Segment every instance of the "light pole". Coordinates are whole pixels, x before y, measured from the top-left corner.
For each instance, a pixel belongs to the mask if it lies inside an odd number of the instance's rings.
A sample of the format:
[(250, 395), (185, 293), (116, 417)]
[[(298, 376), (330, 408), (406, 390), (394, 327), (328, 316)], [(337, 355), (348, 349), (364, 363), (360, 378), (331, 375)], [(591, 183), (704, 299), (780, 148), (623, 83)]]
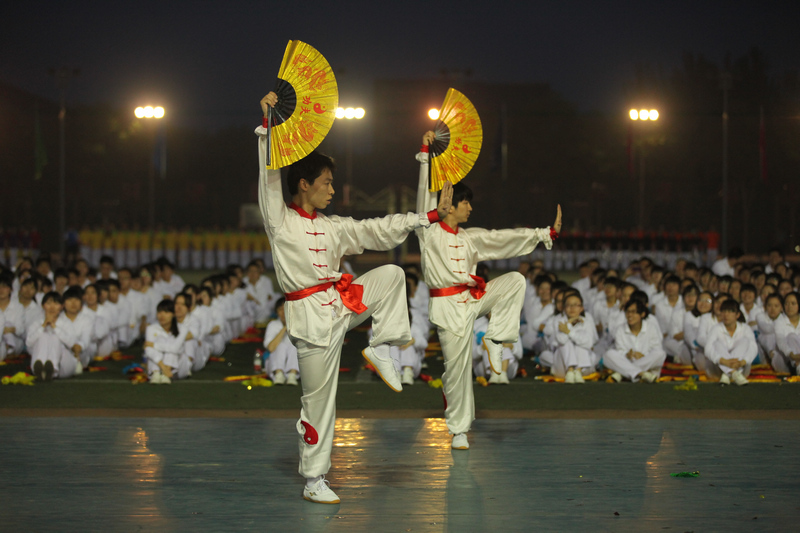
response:
[(49, 74), (55, 77), (60, 99), (59, 122), (59, 236), (59, 249), (61, 256), (61, 260), (65, 262), (65, 240), (66, 236), (65, 213), (65, 133), (66, 105), (65, 100), (66, 90), (69, 84), (70, 79), (80, 74), (80, 69), (64, 67), (63, 66), (57, 69), (50, 69)]
[[(149, 208), (148, 221), (151, 232), (155, 227), (155, 210), (154, 175), (155, 171), (152, 159), (149, 165)], [(137, 119), (160, 119), (164, 117), (165, 113), (165, 109), (160, 106), (147, 106), (143, 107), (139, 106), (133, 111)]]
[[(353, 171), (353, 137), (352, 126), (348, 126), (346, 140), (346, 182), (343, 188), (343, 206), (350, 206), (350, 195), (352, 187)], [(350, 107), (346, 108), (338, 107), (335, 116), (337, 119), (356, 120), (364, 119), (365, 111), (362, 107), (354, 108)]]
[[(638, 224), (640, 229), (644, 231), (645, 221), (645, 163), (644, 150), (642, 149), (639, 156), (640, 166), (638, 213)], [(629, 116), (632, 121), (657, 121), (659, 117), (659, 112), (655, 109), (640, 109), (642, 110), (630, 109)]]

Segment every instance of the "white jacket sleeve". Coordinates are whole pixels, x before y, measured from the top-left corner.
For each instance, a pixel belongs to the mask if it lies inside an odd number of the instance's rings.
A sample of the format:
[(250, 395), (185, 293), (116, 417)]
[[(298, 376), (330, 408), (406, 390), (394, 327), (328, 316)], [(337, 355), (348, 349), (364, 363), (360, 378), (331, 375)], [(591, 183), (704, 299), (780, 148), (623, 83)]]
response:
[(478, 251), (477, 261), (483, 261), (510, 258), (530, 254), (539, 243), (543, 243), (548, 251), (552, 248), (553, 242), (550, 237), (550, 227), (542, 228), (521, 228), (497, 230), (489, 230), (482, 228), (464, 228)]
[(258, 135), (259, 169), (259, 205), (266, 229), (280, 227), (285, 220), (287, 208), (284, 201), (280, 170), (266, 169), (268, 144), (267, 129), (260, 125), (254, 132)]

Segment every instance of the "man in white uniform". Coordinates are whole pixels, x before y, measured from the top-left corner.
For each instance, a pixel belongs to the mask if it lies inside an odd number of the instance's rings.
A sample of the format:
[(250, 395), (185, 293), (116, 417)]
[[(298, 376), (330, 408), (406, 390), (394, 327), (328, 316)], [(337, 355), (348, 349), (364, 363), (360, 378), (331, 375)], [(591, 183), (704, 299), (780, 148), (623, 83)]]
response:
[[(559, 206), (553, 228), (490, 230), (479, 228), (460, 229), (458, 225), (467, 221), (472, 209), (470, 203), (472, 195), (468, 187), (459, 182), (453, 194), (452, 205), (440, 222), (416, 231), (421, 250), (421, 264), (426, 284), (430, 287), (429, 319), (437, 327), (445, 361), (445, 373), (442, 378), (445, 398), (445, 417), (449, 431), (454, 435), (452, 445), (453, 449), (468, 449), (467, 435), (475, 414), (472, 379), (473, 324), (477, 318), (491, 312), (491, 319), (484, 338), (492, 370), (496, 375), (501, 372), (503, 343), (514, 343), (519, 339), (520, 316), (525, 294), (526, 280), (519, 272), (510, 272), (487, 283), (476, 275), (477, 262), (511, 258), (530, 254), (541, 241), (548, 250), (561, 227), (561, 211)], [(434, 140), (434, 132), (426, 132), (418, 159), (420, 163), (417, 209), (423, 212), (436, 206), (437, 194), (428, 190), (429, 146)]]
[(393, 390), (402, 391), (400, 377), (389, 354), (389, 345), (403, 345), (411, 340), (403, 270), (394, 265), (386, 265), (375, 269), (356, 279), (338, 272), (342, 256), (362, 253), (365, 249), (390, 250), (405, 240), (411, 231), (437, 221), (449, 211), (452, 188), (444, 193), (438, 209), (429, 213), (396, 214), (376, 219), (360, 220), (317, 213), (329, 205), (333, 194), (333, 160), (314, 152), (290, 166), (287, 180), (293, 201), (289, 207), (284, 203), (280, 172), (267, 169), (268, 136), (267, 119), (269, 108), (278, 102), (274, 92), (260, 100), (265, 122), (255, 131), (259, 138), (259, 156), (260, 170), (259, 203), (272, 250), (277, 280), (286, 297), (286, 320), (290, 339), (297, 348), (303, 392), (301, 414), (298, 424), (300, 460), (299, 471), (307, 480), (303, 493), (305, 499), (321, 503), (339, 503), (339, 498), (330, 488), (324, 477), (330, 467), (330, 458), (335, 422), (335, 401), (342, 344), (347, 331), (371, 317), (375, 336), (362, 354)]

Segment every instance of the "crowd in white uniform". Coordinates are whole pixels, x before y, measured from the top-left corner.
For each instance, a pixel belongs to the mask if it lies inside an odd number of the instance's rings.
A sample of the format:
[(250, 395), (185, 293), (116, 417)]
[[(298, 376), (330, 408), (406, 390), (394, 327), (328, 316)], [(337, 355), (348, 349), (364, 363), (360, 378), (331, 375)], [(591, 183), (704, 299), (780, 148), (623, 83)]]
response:
[[(568, 383), (584, 383), (584, 377), (604, 367), (611, 370), (613, 381), (657, 381), (665, 360), (692, 366), (712, 380), (746, 386), (753, 362), (770, 364), (776, 372), (796, 374), (800, 360), (800, 315), (798, 311), (798, 289), (800, 270), (789, 268), (779, 250), (771, 250), (769, 264), (746, 265), (741, 262), (742, 253), (735, 250), (708, 269), (683, 260), (677, 260), (674, 271), (667, 271), (646, 258), (633, 261), (624, 272), (601, 269), (593, 259), (581, 265), (581, 278), (570, 286), (543, 270), (541, 262), (524, 263), (528, 281), (520, 332), (523, 348), (530, 351), (552, 374)], [(476, 361), (481, 356), (476, 348)]]
[[(208, 276), (199, 286), (188, 284), (175, 272), (173, 265), (166, 257), (137, 269), (123, 268), (115, 270), (112, 257), (103, 257), (97, 271), (80, 258), (71, 269), (51, 270), (49, 258), (42, 256), (34, 263), (28, 258), (21, 259), (14, 269), (0, 269), (0, 362), (10, 355), (27, 353), (31, 355), (31, 370), (40, 379), (65, 378), (82, 373), (96, 357), (106, 357), (139, 341), (144, 342), (144, 361), (150, 383), (163, 384), (187, 377), (202, 370), (211, 356), (219, 356), (225, 351), (226, 345), (256, 325), (263, 326), (273, 317), (278, 297), (260, 259), (254, 260), (245, 269), (233, 264), (223, 273)], [(296, 352), (287, 339), (277, 347), (272, 347), (273, 357), (267, 356), (267, 372), (279, 383), (296, 384), (299, 377)], [(264, 343), (266, 348), (281, 332), (281, 319), (271, 321)], [(281, 374), (290, 378), (281, 381)]]

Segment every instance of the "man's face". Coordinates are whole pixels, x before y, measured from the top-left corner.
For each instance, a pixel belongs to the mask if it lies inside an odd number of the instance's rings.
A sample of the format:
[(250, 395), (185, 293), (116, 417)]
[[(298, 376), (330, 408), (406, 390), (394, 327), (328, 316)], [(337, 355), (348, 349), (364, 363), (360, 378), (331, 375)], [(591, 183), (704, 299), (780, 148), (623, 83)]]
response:
[(81, 276), (86, 276), (86, 275), (88, 271), (88, 264), (84, 261), (79, 261), (75, 266), (76, 270), (78, 271)]
[(36, 288), (34, 283), (30, 283), (23, 285), (20, 289), (20, 293), (21, 297), (27, 300), (31, 299), (35, 296), (36, 292)]
[(118, 280), (120, 284), (120, 291), (127, 292), (131, 287), (131, 278), (130, 274), (126, 271), (121, 271), (118, 275)]
[(260, 270), (256, 265), (252, 265), (247, 268), (247, 273), (248, 279), (251, 284), (255, 284), (258, 280), (260, 276)]
[(10, 298), (11, 288), (8, 286), (4, 284), (0, 284), (0, 299), (3, 300)]
[(769, 255), (769, 262), (773, 267), (774, 268), (781, 260), (782, 259), (780, 254), (776, 251), (772, 251)]
[(100, 264), (100, 277), (105, 280), (110, 279), (111, 274), (113, 270), (113, 264), (105, 262)]
[(680, 289), (680, 284), (672, 282), (665, 285), (665, 294), (669, 297), (675, 297), (679, 295)]
[(471, 213), (472, 209), (471, 205), (469, 201), (465, 199), (458, 203), (459, 204), (451, 207), (449, 214), (454, 216), (457, 223), (463, 223), (467, 222)]
[(642, 321), (644, 317), (644, 314), (639, 314), (637, 311), (637, 306), (632, 304), (625, 311), (625, 315), (628, 325), (633, 328), (639, 325)]
[(118, 288), (116, 286), (112, 285), (110, 285), (108, 291), (108, 298), (111, 302), (116, 304), (118, 302), (119, 296), (120, 293)]
[(320, 175), (314, 180), (313, 184), (308, 184), (307, 180), (301, 180), (301, 191), (305, 182), (305, 191), (309, 201), (315, 209), (323, 210), (329, 205), (335, 192), (332, 185), (333, 177), (330, 169), (325, 168)]
[(82, 305), (82, 301), (78, 298), (70, 298), (65, 301), (64, 306), (65, 311), (69, 314), (76, 314), (80, 312)]
[(36, 269), (39, 274), (43, 276), (47, 276), (49, 274), (50, 270), (50, 264), (46, 262), (41, 262), (36, 268)]

